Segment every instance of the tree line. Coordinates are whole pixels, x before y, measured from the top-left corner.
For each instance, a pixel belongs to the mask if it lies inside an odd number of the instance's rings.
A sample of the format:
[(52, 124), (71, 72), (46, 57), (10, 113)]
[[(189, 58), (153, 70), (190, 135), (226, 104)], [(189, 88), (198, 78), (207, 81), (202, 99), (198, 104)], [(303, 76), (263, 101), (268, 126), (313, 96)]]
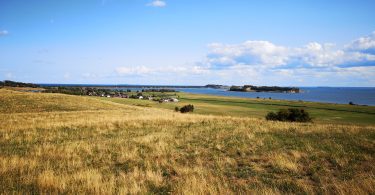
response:
[(40, 86), (36, 84), (30, 83), (17, 82), (9, 80), (3, 80), (5, 81), (0, 81), (0, 86), (3, 87), (28, 87), (35, 88), (40, 87)]

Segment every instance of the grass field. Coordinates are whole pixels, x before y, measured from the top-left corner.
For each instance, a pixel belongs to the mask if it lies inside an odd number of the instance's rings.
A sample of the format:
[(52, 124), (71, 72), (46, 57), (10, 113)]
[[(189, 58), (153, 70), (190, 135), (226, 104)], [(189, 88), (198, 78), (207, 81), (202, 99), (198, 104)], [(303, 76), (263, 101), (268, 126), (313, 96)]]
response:
[[(58, 94), (30, 93), (0, 89), (0, 193), (19, 193), (23, 194), (42, 193), (149, 194), (279, 194), (291, 193), (304, 194), (375, 194), (375, 132), (373, 107), (351, 107), (344, 105), (334, 105), (266, 100), (267, 101), (180, 94), (182, 101), (178, 105), (194, 103), (197, 112), (193, 114), (182, 114), (172, 111), (176, 104), (160, 104), (144, 100), (137, 100), (83, 97)], [(268, 122), (263, 119), (265, 112), (287, 106), (305, 106), (313, 115), (317, 122), (304, 124), (298, 123)]]
[(271, 111), (276, 111), (283, 108), (288, 108), (292, 107), (305, 109), (309, 112), (317, 123), (342, 124), (375, 125), (375, 106), (365, 106), (322, 103), (293, 101), (261, 99), (257, 99), (204, 95), (181, 93), (177, 93), (181, 101), (178, 103), (161, 103), (146, 100), (111, 98), (100, 98), (103, 100), (110, 101), (122, 104), (148, 107), (165, 108), (172, 110), (177, 106), (181, 107), (187, 104), (191, 104), (195, 105), (196, 109), (195, 113), (202, 114), (209, 114), (223, 116), (234, 116), (243, 117), (264, 118), (267, 113)]

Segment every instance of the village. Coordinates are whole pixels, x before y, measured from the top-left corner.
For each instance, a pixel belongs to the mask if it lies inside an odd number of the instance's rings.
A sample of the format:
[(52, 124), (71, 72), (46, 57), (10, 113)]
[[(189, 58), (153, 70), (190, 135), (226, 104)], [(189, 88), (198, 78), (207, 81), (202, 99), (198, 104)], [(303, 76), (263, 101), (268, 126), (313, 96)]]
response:
[[(100, 97), (113, 98), (125, 98), (136, 99), (145, 100), (156, 101), (160, 103), (167, 102), (179, 102), (179, 100), (175, 97), (171, 97), (167, 95), (159, 96), (154, 94), (152, 95), (144, 95), (140, 92), (135, 95), (121, 94), (120, 93), (112, 95), (110, 94), (100, 94)], [(89, 96), (94, 96), (91, 94), (89, 94)]]
[(160, 103), (173, 102), (179, 102), (179, 97), (174, 89), (168, 89), (160, 88), (148, 89), (150, 88), (140, 89), (107, 88), (91, 87), (67, 87), (61, 86), (59, 87), (43, 87), (46, 89), (41, 92), (48, 93), (60, 93), (72, 95), (89, 96), (93, 96), (105, 98), (119, 98), (136, 99), (143, 100), (156, 101)]

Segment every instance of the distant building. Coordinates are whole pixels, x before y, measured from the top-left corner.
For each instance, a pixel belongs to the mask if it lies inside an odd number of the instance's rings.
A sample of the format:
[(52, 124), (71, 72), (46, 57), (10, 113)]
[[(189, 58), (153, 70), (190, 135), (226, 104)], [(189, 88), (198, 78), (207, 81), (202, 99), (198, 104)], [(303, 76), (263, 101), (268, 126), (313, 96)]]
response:
[(252, 90), (251, 86), (245, 86), (242, 88), (244, 89), (242, 90), (247, 92), (252, 91)]
[(171, 98), (170, 101), (173, 102), (178, 102), (180, 101), (176, 98)]

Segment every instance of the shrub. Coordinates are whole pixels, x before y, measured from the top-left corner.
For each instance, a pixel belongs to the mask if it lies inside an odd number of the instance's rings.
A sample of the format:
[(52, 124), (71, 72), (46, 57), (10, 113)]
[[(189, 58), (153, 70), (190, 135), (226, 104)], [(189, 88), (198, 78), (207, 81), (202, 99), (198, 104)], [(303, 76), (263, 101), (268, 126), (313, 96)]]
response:
[(180, 109), (181, 114), (182, 113), (193, 112), (194, 110), (194, 106), (190, 104), (188, 105), (186, 105), (181, 108)]
[(278, 115), (274, 112), (269, 112), (266, 116), (266, 120), (278, 120)]
[(269, 112), (266, 116), (267, 121), (268, 120), (281, 121), (300, 122), (308, 122), (312, 121), (312, 120), (308, 112), (307, 112), (303, 109), (290, 108), (288, 109), (282, 109), (277, 112), (278, 113), (273, 112)]
[(176, 112), (179, 112), (180, 111), (179, 107), (176, 106), (175, 109)]

